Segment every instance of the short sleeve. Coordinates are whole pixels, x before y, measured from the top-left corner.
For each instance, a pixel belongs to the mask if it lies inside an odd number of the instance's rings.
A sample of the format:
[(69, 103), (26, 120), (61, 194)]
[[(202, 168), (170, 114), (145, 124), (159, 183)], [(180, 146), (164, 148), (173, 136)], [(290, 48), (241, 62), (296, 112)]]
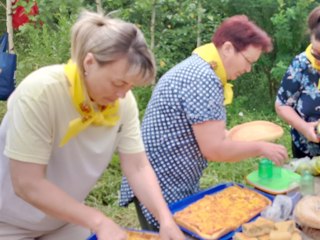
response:
[(49, 109), (46, 102), (42, 99), (28, 96), (17, 96), (9, 105), (7, 115), (8, 113), (8, 124), (5, 150), (4, 152), (7, 157), (17, 160), (26, 162), (35, 163), (46, 164), (48, 163), (52, 148), (52, 136), (49, 115), (47, 111)]
[(128, 96), (126, 97), (124, 111), (124, 117), (123, 122), (121, 127), (120, 140), (118, 146), (118, 151), (122, 153), (138, 153), (144, 151), (144, 146), (142, 140), (140, 128), (139, 114), (137, 104), (135, 99), (131, 91), (127, 93)]
[(212, 120), (225, 120), (226, 118), (225, 108), (223, 104), (224, 97), (222, 84), (211, 68), (207, 67), (209, 68), (195, 77), (193, 82), (186, 88), (182, 91), (181, 98), (182, 104), (184, 111), (187, 115), (188, 120), (191, 125), (194, 124)]

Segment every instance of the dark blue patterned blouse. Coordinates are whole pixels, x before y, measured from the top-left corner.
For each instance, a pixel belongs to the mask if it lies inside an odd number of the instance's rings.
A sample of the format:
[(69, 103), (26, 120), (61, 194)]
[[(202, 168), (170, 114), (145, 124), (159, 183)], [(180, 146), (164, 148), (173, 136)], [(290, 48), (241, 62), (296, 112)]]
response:
[[(223, 102), (224, 98), (222, 85), (219, 79), (213, 71), (209, 64), (194, 54), (171, 69), (160, 79), (155, 88), (151, 99), (146, 110), (142, 125), (142, 135), (148, 157), (154, 169), (159, 181), (165, 200), (169, 203), (175, 202), (199, 191), (199, 181), (204, 169), (207, 167), (207, 163), (200, 151), (192, 129), (192, 125), (212, 120), (226, 120), (226, 114)], [(120, 205), (125, 206), (131, 202), (134, 196), (125, 178), (121, 186), (121, 194)], [(159, 225), (147, 210), (143, 207), (143, 212), (148, 221), (155, 226)]]
[[(297, 112), (299, 116), (307, 122), (317, 121), (320, 117), (320, 92), (318, 88), (318, 84), (320, 75), (318, 71), (312, 67), (311, 63), (307, 58), (305, 52), (303, 52), (295, 57), (282, 80), (280, 88), (279, 88), (276, 101), (281, 105), (285, 105), (290, 106)], [(313, 156), (320, 155), (320, 145), (316, 143), (310, 142), (296, 130), (292, 128), (291, 130), (292, 140), (296, 147), (307, 155)]]

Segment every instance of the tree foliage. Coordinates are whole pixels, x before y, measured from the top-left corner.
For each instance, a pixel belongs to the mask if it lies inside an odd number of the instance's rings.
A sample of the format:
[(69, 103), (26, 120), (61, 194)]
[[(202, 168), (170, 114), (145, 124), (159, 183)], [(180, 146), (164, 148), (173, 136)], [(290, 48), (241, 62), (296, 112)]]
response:
[(2, 34), (6, 29), (6, 11), (5, 7), (6, 5), (6, 1), (4, 0), (0, 0), (0, 34)]
[[(272, 53), (263, 55), (251, 73), (243, 75), (235, 84), (235, 96), (244, 108), (270, 108), (273, 103), (278, 86), (287, 67), (294, 56), (305, 49), (309, 40), (306, 31), (306, 18), (311, 9), (318, 5), (320, 1), (310, 0), (214, 0), (209, 1), (199, 0), (155, 0), (151, 1), (137, 0), (133, 1), (127, 0), (101, 0), (102, 9), (112, 17), (118, 17), (136, 24), (144, 33), (147, 40), (153, 46), (158, 68), (157, 79), (173, 66), (191, 54), (192, 50), (197, 46), (197, 40), (203, 43), (210, 42), (212, 34), (224, 18), (237, 14), (246, 14), (251, 19), (268, 32), (273, 39), (274, 49)], [(15, 32), (16, 47), (18, 55), (18, 80), (22, 79), (27, 73), (41, 66), (54, 63), (66, 62), (69, 57), (70, 41), (70, 28), (83, 7), (96, 12), (96, 0), (37, 0), (40, 12), (39, 16), (34, 16), (32, 20), (39, 25), (29, 24), (24, 26)], [(141, 112), (145, 108), (153, 87), (136, 90), (137, 97), (141, 99)], [(33, 1), (18, 1), (26, 8), (31, 7)], [(257, 102), (256, 98), (262, 100)]]

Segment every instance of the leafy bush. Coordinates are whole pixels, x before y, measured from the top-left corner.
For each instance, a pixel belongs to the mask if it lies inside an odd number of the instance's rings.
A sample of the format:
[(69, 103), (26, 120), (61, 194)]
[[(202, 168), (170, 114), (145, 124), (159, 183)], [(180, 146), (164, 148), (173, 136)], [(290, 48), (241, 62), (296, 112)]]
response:
[(41, 26), (35, 27), (33, 25), (27, 24), (21, 27), (19, 32), (16, 35), (16, 42), (17, 40), (16, 48), (18, 55), (18, 60), (17, 79), (21, 80), (29, 73), (43, 66), (66, 62), (70, 56), (70, 28), (75, 19), (74, 16), (67, 17), (58, 13), (56, 15), (58, 21), (55, 28), (50, 27), (47, 23)]

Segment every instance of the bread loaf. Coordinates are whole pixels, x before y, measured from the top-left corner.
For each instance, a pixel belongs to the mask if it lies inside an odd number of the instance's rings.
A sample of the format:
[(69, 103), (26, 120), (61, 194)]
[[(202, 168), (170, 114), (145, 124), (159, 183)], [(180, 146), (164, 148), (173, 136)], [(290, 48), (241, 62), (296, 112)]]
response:
[(295, 219), (300, 225), (305, 226), (312, 227), (310, 228), (320, 229), (320, 196), (306, 196), (298, 202), (294, 210), (294, 215)]
[(303, 226), (302, 228), (302, 232), (306, 235), (313, 240), (320, 240), (320, 229), (311, 228), (306, 226)]

